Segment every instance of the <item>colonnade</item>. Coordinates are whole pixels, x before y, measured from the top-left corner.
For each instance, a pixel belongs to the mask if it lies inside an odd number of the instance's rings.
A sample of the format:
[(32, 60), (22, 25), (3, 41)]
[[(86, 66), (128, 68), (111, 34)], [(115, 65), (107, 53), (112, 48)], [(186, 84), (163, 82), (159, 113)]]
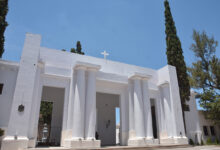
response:
[(86, 140), (90, 140), (95, 139), (95, 135), (96, 113), (96, 73), (99, 69), (99, 66), (76, 65), (73, 75), (75, 75), (74, 80), (76, 81), (72, 81), (71, 85), (72, 95), (71, 93), (72, 98), (70, 98), (70, 103), (72, 107), (69, 112), (68, 116), (69, 128), (72, 129), (72, 139), (75, 140), (81, 140), (85, 139)]
[[(152, 121), (151, 106), (149, 89), (148, 84), (149, 76), (140, 74), (135, 74), (129, 78), (129, 133), (129, 139), (132, 140), (144, 139), (148, 140), (153, 139), (153, 132)], [(156, 108), (161, 110), (157, 110), (158, 124), (159, 129), (158, 129), (160, 137), (158, 138), (170, 138), (177, 137), (177, 131), (174, 110), (174, 104), (171, 98), (170, 93), (171, 95), (170, 90), (169, 83), (164, 83), (166, 84), (159, 85), (159, 91), (158, 95), (160, 95), (156, 100)]]
[(151, 109), (151, 105), (150, 101), (148, 83), (148, 79), (151, 77), (144, 75), (140, 75), (136, 74), (132, 76), (131, 76), (129, 80), (129, 128), (130, 132), (129, 135), (129, 139), (143, 139), (141, 138), (152, 139), (153, 137), (152, 120)]

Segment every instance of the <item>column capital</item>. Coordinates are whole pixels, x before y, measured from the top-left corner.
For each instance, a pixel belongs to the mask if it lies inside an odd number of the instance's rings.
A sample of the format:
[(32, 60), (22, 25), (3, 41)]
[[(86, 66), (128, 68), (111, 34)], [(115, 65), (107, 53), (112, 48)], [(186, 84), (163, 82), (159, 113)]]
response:
[(78, 65), (73, 68), (76, 70), (84, 70), (88, 69), (84, 66)]
[(90, 63), (85, 62), (77, 61), (74, 67), (76, 69), (83, 69), (91, 71), (98, 71), (101, 67), (102, 66)]
[(100, 69), (96, 68), (92, 68), (91, 67), (87, 68), (87, 70), (92, 72), (96, 72)]
[(169, 83), (166, 79), (165, 81), (159, 82), (157, 85), (157, 86), (162, 87), (168, 86), (169, 84)]
[(133, 73), (130, 77), (129, 75), (129, 79), (134, 79), (145, 80), (149, 80), (152, 76), (147, 74), (135, 72), (136, 73)]

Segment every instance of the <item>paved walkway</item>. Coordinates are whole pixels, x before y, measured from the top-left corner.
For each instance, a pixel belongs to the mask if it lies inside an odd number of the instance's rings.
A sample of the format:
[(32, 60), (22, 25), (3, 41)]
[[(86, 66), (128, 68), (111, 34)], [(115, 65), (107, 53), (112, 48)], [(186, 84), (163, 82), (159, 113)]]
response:
[(180, 148), (168, 148), (170, 149), (165, 148), (161, 148), (151, 149), (154, 150), (220, 150), (220, 146), (194, 146), (194, 147)]
[[(220, 150), (220, 146), (214, 146), (216, 145), (208, 146), (192, 146), (187, 145), (183, 146), (163, 146), (157, 147), (159, 146), (145, 147), (135, 147), (121, 146), (105, 147), (100, 148), (96, 149), (89, 149), (92, 150)], [(27, 150), (73, 150), (75, 149), (70, 149), (58, 147), (52, 147), (48, 148), (31, 148)], [(88, 148), (87, 150), (89, 150)]]

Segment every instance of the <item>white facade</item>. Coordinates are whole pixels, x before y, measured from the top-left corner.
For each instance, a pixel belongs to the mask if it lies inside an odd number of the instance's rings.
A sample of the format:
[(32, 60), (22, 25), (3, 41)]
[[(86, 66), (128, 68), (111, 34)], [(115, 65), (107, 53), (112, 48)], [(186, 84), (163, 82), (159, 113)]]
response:
[[(2, 95), (0, 95), (0, 127), (6, 130), (2, 145), (1, 150), (17, 150), (20, 148), (35, 147), (37, 136), (39, 113), (41, 100), (48, 94), (42, 95), (43, 87), (51, 87), (64, 89), (64, 97), (58, 100), (63, 100), (61, 138), (61, 146), (78, 148), (89, 147), (100, 147), (103, 139), (95, 140), (95, 133), (98, 129), (97, 122), (97, 102), (96, 94), (98, 93), (118, 95), (119, 99), (120, 115), (120, 145), (143, 146), (154, 144), (187, 144), (188, 140), (185, 135), (179, 92), (175, 67), (169, 65), (157, 70), (135, 66), (93, 57), (75, 54), (47, 48), (40, 46), (42, 36), (34, 34), (27, 34), (26, 37), (20, 63), (9, 62), (0, 60), (0, 82), (4, 84)], [(152, 118), (151, 103), (150, 99), (154, 102), (155, 110), (156, 123), (153, 128)], [(18, 111), (18, 106), (24, 106), (24, 111)], [(101, 121), (105, 120), (106, 126), (112, 121), (106, 121), (104, 117)], [(152, 134), (155, 130), (157, 135)], [(111, 129), (107, 127), (102, 130)]]
[[(202, 131), (202, 136), (203, 134), (202, 139), (205, 144), (209, 138), (210, 138), (212, 142), (215, 142), (216, 140), (220, 141), (220, 125), (218, 124), (214, 124), (214, 122), (210, 120), (206, 119), (203, 111), (199, 111), (199, 117), (200, 127)], [(207, 128), (207, 134), (205, 133), (204, 128)], [(212, 128), (215, 130), (211, 131), (211, 129)]]
[[(206, 119), (203, 111), (202, 110), (198, 110), (196, 104), (196, 98), (195, 100), (196, 93), (192, 91), (191, 94), (190, 101), (186, 102), (189, 107), (189, 111), (185, 111), (186, 129), (186, 136), (190, 139), (196, 144), (201, 144), (201, 141), (203, 141), (203, 143), (207, 143), (206, 142), (209, 137), (212, 141), (213, 142), (217, 139), (219, 142), (220, 140), (220, 126), (215, 124), (214, 123), (213, 121)], [(205, 133), (204, 128), (208, 129), (207, 130), (207, 133)], [(213, 132), (212, 133), (211, 128), (213, 128)]]

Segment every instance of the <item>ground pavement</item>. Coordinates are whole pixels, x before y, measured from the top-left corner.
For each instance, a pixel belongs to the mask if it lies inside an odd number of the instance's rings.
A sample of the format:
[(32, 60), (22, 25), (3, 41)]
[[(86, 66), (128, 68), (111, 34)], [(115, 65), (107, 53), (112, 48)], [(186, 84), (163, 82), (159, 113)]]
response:
[[(105, 147), (94, 149), (86, 149), (87, 150), (220, 150), (220, 145), (216, 146), (217, 145), (203, 146), (190, 146), (187, 145), (183, 146), (160, 146), (144, 147), (133, 147), (117, 146), (109, 147)], [(48, 148), (31, 148), (26, 150), (73, 150), (75, 149), (70, 149), (59, 147), (52, 147)], [(81, 149), (81, 150), (85, 150), (85, 149)]]

